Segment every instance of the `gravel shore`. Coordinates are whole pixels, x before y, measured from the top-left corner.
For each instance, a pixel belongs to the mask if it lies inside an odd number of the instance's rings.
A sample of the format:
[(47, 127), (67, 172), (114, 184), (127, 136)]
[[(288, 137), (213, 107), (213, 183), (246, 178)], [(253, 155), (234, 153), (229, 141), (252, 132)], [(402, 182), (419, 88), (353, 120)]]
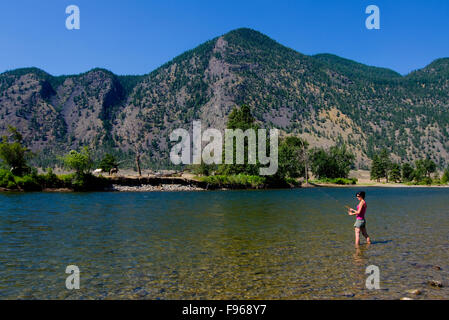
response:
[(164, 184), (157, 186), (148, 185), (132, 186), (124, 186), (115, 184), (113, 185), (112, 186), (112, 191), (127, 192), (141, 192), (164, 191), (203, 191), (204, 189), (197, 187), (193, 186), (189, 186), (178, 184)]

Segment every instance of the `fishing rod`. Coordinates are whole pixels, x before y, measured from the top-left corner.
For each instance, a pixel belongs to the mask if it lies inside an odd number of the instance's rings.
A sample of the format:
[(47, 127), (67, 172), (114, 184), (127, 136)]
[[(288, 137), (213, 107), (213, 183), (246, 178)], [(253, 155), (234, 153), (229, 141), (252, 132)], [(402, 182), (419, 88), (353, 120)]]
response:
[(334, 201), (338, 203), (338, 205), (348, 209), (351, 209), (351, 207), (347, 205), (343, 205), (340, 201), (323, 190), (319, 187), (317, 189), (321, 192), (323, 193), (330, 198), (334, 200)]

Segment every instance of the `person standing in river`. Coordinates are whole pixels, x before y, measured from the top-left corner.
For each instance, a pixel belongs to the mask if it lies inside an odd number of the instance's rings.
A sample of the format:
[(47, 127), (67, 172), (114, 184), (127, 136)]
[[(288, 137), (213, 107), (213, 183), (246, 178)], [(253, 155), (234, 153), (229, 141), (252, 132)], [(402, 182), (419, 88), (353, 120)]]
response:
[(366, 229), (366, 222), (365, 217), (367, 206), (365, 199), (365, 191), (361, 191), (356, 194), (356, 196), (359, 202), (357, 209), (348, 208), (348, 215), (356, 215), (356, 221), (354, 225), (355, 231), (355, 244), (357, 247), (360, 243), (360, 231), (366, 239), (369, 245), (371, 241)]

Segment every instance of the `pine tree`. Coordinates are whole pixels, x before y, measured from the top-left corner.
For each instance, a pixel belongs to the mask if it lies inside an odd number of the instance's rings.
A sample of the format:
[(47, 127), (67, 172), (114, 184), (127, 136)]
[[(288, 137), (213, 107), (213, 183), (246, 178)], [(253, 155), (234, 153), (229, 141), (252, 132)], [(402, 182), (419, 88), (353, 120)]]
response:
[(414, 168), (408, 163), (404, 163), (402, 166), (402, 180), (408, 182), (413, 180), (413, 178)]
[(371, 169), (370, 176), (371, 180), (375, 180), (378, 182), (379, 182), (382, 174), (381, 173), (381, 169), (379, 156), (376, 154), (373, 156)]
[(442, 177), (441, 180), (442, 183), (445, 184), (449, 183), (449, 165), (444, 172)]
[[(392, 167), (392, 163), (389, 156), (387, 149), (383, 149), (379, 154), (375, 154), (373, 157), (372, 162), (371, 175), (371, 179), (379, 182), (381, 178), (385, 178), (387, 183), (388, 183), (390, 174), (390, 171)], [(399, 171), (399, 177), (400, 175), (400, 169)]]
[(392, 163), (389, 156), (387, 149), (383, 149), (380, 153), (379, 157), (380, 161), (380, 167), (381, 177), (385, 178), (387, 183), (388, 183), (389, 179), (389, 174), (391, 169)]
[(401, 180), (401, 167), (400, 165), (396, 163), (392, 163), (391, 166), (391, 168), (389, 174), (389, 180), (395, 182), (400, 182)]

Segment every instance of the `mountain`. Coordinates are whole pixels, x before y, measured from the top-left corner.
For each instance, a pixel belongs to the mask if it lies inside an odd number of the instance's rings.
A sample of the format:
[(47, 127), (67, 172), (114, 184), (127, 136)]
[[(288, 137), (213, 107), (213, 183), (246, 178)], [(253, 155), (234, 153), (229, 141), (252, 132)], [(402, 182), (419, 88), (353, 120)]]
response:
[(54, 77), (36, 68), (17, 69), (0, 74), (0, 134), (5, 133), (8, 124), (15, 126), (24, 134), (25, 140), (38, 155), (37, 159), (43, 166), (57, 155), (82, 145), (91, 145), (98, 153), (113, 152), (126, 159), (139, 147), (147, 156), (147, 161), (168, 163), (168, 151), (171, 145), (168, 136), (177, 127), (189, 128), (193, 120), (201, 120), (204, 127), (225, 128), (227, 115), (235, 105), (248, 104), (258, 122), (265, 127), (277, 127), (287, 134), (299, 134), (313, 146), (328, 146), (345, 141), (356, 154), (358, 167), (367, 167), (374, 152), (381, 148), (388, 148), (396, 161), (412, 161), (418, 158), (430, 157), (441, 165), (449, 164), (449, 58), (439, 59), (422, 69), (403, 76), (389, 69), (368, 66), (330, 54), (305, 55), (288, 48), (256, 31), (244, 28), (235, 30), (209, 41), (177, 57), (150, 73), (142, 76), (118, 76), (104, 69), (94, 69), (82, 74)]

